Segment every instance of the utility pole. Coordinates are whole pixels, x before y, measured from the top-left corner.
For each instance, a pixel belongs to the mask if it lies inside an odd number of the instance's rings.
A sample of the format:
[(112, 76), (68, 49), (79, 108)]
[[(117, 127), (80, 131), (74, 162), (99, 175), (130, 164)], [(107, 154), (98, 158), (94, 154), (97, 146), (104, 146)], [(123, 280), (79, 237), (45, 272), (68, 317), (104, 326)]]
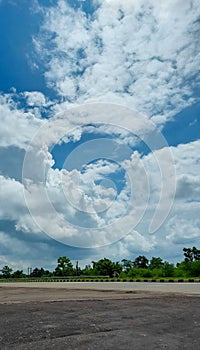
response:
[(80, 275), (79, 274), (78, 259), (76, 262), (76, 276)]
[(28, 267), (28, 275), (29, 277), (32, 272), (32, 267)]

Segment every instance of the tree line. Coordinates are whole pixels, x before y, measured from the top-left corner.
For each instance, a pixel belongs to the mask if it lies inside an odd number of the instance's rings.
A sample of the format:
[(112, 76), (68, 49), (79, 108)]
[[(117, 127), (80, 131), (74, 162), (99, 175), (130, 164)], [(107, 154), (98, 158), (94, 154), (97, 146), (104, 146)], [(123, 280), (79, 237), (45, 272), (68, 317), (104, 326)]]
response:
[(33, 270), (29, 268), (29, 273), (25, 274), (22, 270), (13, 271), (12, 268), (6, 265), (0, 270), (0, 278), (23, 278), (30, 277), (34, 278), (47, 277), (53, 277), (84, 276), (91, 277), (104, 276), (124, 278), (131, 278), (135, 279), (140, 278), (152, 278), (156, 279), (165, 277), (172, 278), (181, 278), (200, 277), (200, 250), (195, 247), (190, 248), (183, 248), (184, 260), (175, 265), (166, 261), (159, 257), (153, 257), (149, 260), (146, 256), (140, 255), (133, 260), (123, 259), (119, 262), (115, 262), (107, 258), (105, 258), (95, 261), (81, 269), (78, 265), (78, 260), (75, 267), (68, 257), (62, 256), (57, 259), (57, 265), (54, 271), (51, 271), (36, 267)]

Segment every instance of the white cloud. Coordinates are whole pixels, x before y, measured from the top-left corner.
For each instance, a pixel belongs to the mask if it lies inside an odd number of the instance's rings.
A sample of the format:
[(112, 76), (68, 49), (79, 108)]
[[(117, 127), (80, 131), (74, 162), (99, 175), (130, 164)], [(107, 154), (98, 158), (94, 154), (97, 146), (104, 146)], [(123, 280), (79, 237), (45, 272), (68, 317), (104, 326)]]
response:
[(26, 205), (24, 193), (25, 190), (23, 184), (13, 179), (7, 178), (0, 176), (0, 197), (1, 203), (5, 203), (0, 207), (0, 220), (7, 220), (15, 222), (15, 226), (17, 231), (21, 230), (25, 232), (29, 232), (40, 233), (41, 231), (31, 216)]
[[(46, 62), (47, 71), (45, 75), (48, 83), (63, 97), (74, 103), (82, 103), (88, 101), (100, 101), (118, 103), (143, 111), (149, 116), (153, 117), (156, 123), (163, 123), (167, 117), (170, 117), (194, 101), (192, 77), (198, 80), (198, 74), (200, 58), (199, 53), (199, 36), (197, 32), (197, 20), (200, 11), (197, 0), (183, 3), (179, 0), (162, 3), (141, 0), (134, 4), (130, 1), (102, 1), (92, 18), (85, 15), (81, 10), (77, 11), (72, 9), (65, 1), (60, 0), (57, 7), (52, 7), (47, 10), (40, 38), (35, 40), (39, 54), (43, 56)], [(49, 37), (53, 45), (49, 46)]]
[(31, 91), (33, 92), (27, 91), (23, 93), (25, 94), (24, 95), (27, 100), (27, 105), (32, 106), (36, 106), (43, 107), (47, 105), (46, 99), (43, 93), (36, 91)]
[(200, 158), (200, 140), (196, 140), (198, 141), (191, 142), (187, 144), (181, 144), (176, 147), (173, 148), (173, 152), (175, 156), (175, 161), (177, 172), (180, 176), (186, 173), (186, 174), (190, 175), (199, 176)]
[[(199, 241), (199, 221), (197, 217), (199, 212), (200, 164), (199, 153), (200, 145), (199, 141), (170, 148), (149, 120), (150, 117), (157, 124), (162, 124), (186, 106), (194, 102), (193, 88), (199, 81), (198, 73), (200, 60), (198, 26), (199, 6), (198, 1), (184, 2), (178, 0), (159, 3), (140, 0), (136, 2), (117, 0), (102, 0), (93, 15), (87, 17), (81, 10), (75, 11), (63, 0), (59, 0), (57, 6), (45, 8), (44, 23), (39, 37), (33, 40), (39, 54), (44, 60), (47, 69), (45, 75), (48, 84), (53, 87), (62, 99), (62, 103), (53, 105), (42, 93), (36, 91), (20, 93), (18, 97), (25, 99), (26, 106), (20, 109), (16, 102), (18, 96), (13, 88), (13, 94), (1, 96), (0, 117), (1, 124), (0, 139), (0, 146), (27, 149), (29, 142), (33, 138), (25, 160), (24, 183), (0, 175), (0, 195), (3, 205), (0, 210), (0, 218), (14, 221), (17, 232), (38, 234), (43, 231), (59, 241), (81, 247), (105, 245), (126, 236), (122, 241), (105, 248), (106, 255), (121, 256), (140, 250), (150, 252), (157, 246), (166, 247), (169, 243), (173, 246), (186, 242)], [(81, 159), (81, 166), (93, 158), (109, 158), (115, 162), (98, 161), (85, 167), (85, 171), (81, 173), (80, 167), (75, 170), (52, 170), (54, 162), (49, 149), (59, 142), (79, 141), (83, 132), (95, 134), (101, 133), (112, 137), (116, 135), (120, 144), (94, 141), (76, 150), (73, 154), (76, 160)], [(145, 156), (135, 153), (127, 160), (130, 155), (128, 147), (122, 148), (122, 144), (136, 146), (140, 137), (153, 152)], [(111, 185), (113, 178), (109, 178), (110, 174), (116, 174), (120, 166), (126, 170), (125, 183), (119, 195), (116, 187)], [(67, 111), (45, 122), (41, 118), (42, 110), (49, 106), (52, 113)], [(120, 106), (120, 104), (146, 113), (147, 117)], [(8, 247), (8, 238), (3, 233), (0, 238)], [(149, 235), (153, 216), (154, 220), (154, 234)], [(31, 209), (32, 217), (28, 212), (25, 200)], [(68, 110), (85, 102), (89, 104)], [(108, 103), (91, 105), (95, 101)], [(100, 123), (98, 129), (90, 124)], [(174, 186), (176, 182), (177, 188), (174, 199)], [(176, 178), (174, 171), (173, 160), (176, 170)], [(18, 252), (24, 248), (19, 245)], [(134, 230), (138, 220), (137, 231)], [(124, 162), (122, 156), (126, 153)], [(165, 221), (167, 214), (169, 222)], [(171, 203), (173, 207), (170, 214)]]
[[(72, 127), (94, 123), (108, 124), (112, 133), (112, 123), (114, 123), (114, 132), (116, 128), (125, 127), (130, 134), (139, 135), (152, 148), (156, 142), (161, 147), (166, 146), (166, 142), (160, 133), (154, 131), (154, 125), (144, 116), (126, 108), (111, 104), (89, 104), (77, 108), (73, 108), (49, 120), (33, 139), (30, 148), (27, 152), (24, 163), (24, 183), (26, 188), (25, 195), (29, 208), (42, 230), (57, 239), (68, 244), (82, 246), (95, 246), (104, 245), (117, 240), (132, 230), (142, 217), (148, 203), (149, 190), (145, 167), (142, 160), (136, 152), (130, 160), (121, 164), (115, 155), (113, 159), (107, 156), (108, 161), (100, 161), (90, 164), (90, 162), (104, 157), (96, 153), (95, 142), (92, 146), (94, 150), (93, 159), (89, 152), (89, 158), (83, 160), (88, 164), (82, 172), (74, 171), (58, 171), (52, 170), (53, 160), (47, 146), (52, 146), (62, 140)], [(159, 214), (160, 218), (156, 224), (157, 226), (162, 223), (170, 207), (171, 196), (165, 194), (165, 189), (169, 190), (171, 184), (170, 193), (173, 193), (173, 165), (170, 153), (166, 147), (161, 156), (157, 150), (153, 158), (158, 163), (157, 167), (164, 178), (162, 185), (164, 201), (160, 201), (160, 205), (163, 209), (163, 215)], [(100, 196), (100, 187), (96, 182), (119, 170), (121, 166), (127, 171), (126, 186), (116, 198), (107, 190), (107, 196)], [(71, 228), (65, 221), (65, 217), (75, 227)], [(171, 177), (166, 177), (164, 172), (166, 168)], [(122, 132), (120, 138), (126, 137), (127, 132)], [(45, 208), (46, 219), (41, 208)], [(134, 121), (130, 128), (130, 118)], [(70, 204), (76, 211), (69, 209)], [(90, 151), (90, 141), (87, 145)], [(149, 132), (152, 136), (153, 144), (150, 136)], [(88, 150), (84, 148), (86, 155)], [(40, 204), (36, 205), (39, 199)], [(107, 208), (105, 214), (103, 211)], [(115, 161), (119, 162), (118, 166)], [(46, 185), (48, 189), (46, 193)]]
[(7, 95), (0, 95), (0, 121), (1, 125), (0, 134), (0, 147), (14, 146), (25, 149), (31, 140), (34, 135), (38, 130), (44, 123), (44, 121), (36, 116), (30, 112), (24, 112), (23, 109), (18, 109), (17, 104), (13, 101), (11, 96)]
[[(45, 186), (33, 176), (26, 190), (21, 183), (1, 176), (1, 190), (0, 194), (1, 200), (5, 205), (1, 207), (0, 215), (1, 219), (15, 220), (16, 224), (16, 230), (39, 235), (42, 231), (57, 240), (73, 246), (85, 247), (102, 246), (114, 242), (123, 237), (118, 243), (105, 247), (104, 252), (110, 256), (122, 257), (141, 251), (150, 253), (160, 246), (160, 255), (165, 256), (166, 252), (161, 250), (166, 248), (165, 242), (170, 242), (170, 250), (177, 244), (186, 244), (200, 239), (198, 225), (199, 204), (196, 195), (199, 164), (196, 160), (198, 152), (199, 142), (197, 141), (189, 144), (171, 148), (177, 168), (177, 183), (183, 178), (189, 178), (191, 191), (186, 191), (183, 196), (187, 204), (182, 202), (178, 195), (174, 200), (169, 188), (159, 209), (159, 213), (165, 212), (167, 196), (172, 198), (173, 208), (167, 219), (154, 234), (149, 235), (149, 227), (159, 199), (159, 195), (163, 180), (154, 159), (155, 155), (151, 153), (146, 156), (140, 157), (134, 153), (130, 160), (120, 164), (128, 172), (130, 166), (133, 170), (133, 189), (128, 182), (128, 175), (126, 185), (115, 199), (113, 189), (104, 189), (103, 194), (99, 185), (95, 185), (95, 172), (99, 180), (103, 168), (104, 174), (109, 175), (109, 169), (102, 162), (94, 164), (86, 168), (86, 173), (81, 173), (77, 170), (68, 171), (49, 168)], [(136, 222), (134, 216), (138, 217), (146, 210), (144, 217), (140, 217), (139, 224), (134, 231)], [(165, 157), (164, 167), (167, 177), (169, 166)], [(156, 151), (164, 159), (165, 149)], [(29, 215), (24, 198), (24, 194), (28, 205), (31, 210), (31, 215)], [(102, 212), (102, 206), (106, 206), (108, 211)], [(89, 170), (90, 177), (85, 176)], [(45, 158), (41, 158), (41, 162), (45, 162)], [(117, 171), (115, 165), (112, 171)], [(96, 254), (100, 254), (101, 250), (100, 248)], [(187, 160), (184, 155), (188, 153)], [(44, 154), (48, 158), (48, 152)], [(189, 175), (192, 169), (193, 175)], [(130, 194), (134, 195), (132, 200)]]
[[(199, 176), (200, 170), (199, 153), (200, 141), (196, 141), (188, 144), (183, 144), (176, 147), (171, 147), (171, 151), (173, 155), (174, 161), (176, 168), (176, 193), (175, 198), (171, 197), (173, 204), (171, 212), (169, 214), (167, 219), (155, 234), (157, 243), (161, 244), (166, 239), (173, 244), (182, 244), (193, 242), (196, 240), (200, 240), (200, 232), (198, 227), (199, 223), (198, 219), (200, 206), (199, 197)], [(156, 203), (161, 183), (157, 171), (153, 166), (152, 160), (153, 154), (150, 154), (144, 158), (144, 162), (149, 175), (149, 178), (152, 198), (150, 198), (151, 202), (149, 209), (149, 215), (148, 213), (141, 226), (144, 231), (151, 219), (154, 206), (154, 200)], [(167, 190), (166, 196), (171, 196), (170, 189)], [(165, 207), (165, 201), (159, 210), (162, 211)], [(167, 176), (169, 175), (167, 171), (168, 167), (166, 162), (165, 167)], [(159, 152), (163, 157), (163, 150), (160, 150)]]
[[(182, 209), (179, 198), (181, 197), (189, 201), (197, 200), (199, 195), (199, 141), (184, 145), (169, 148), (161, 135), (154, 131), (154, 125), (146, 118), (126, 108), (113, 105), (103, 104), (91, 105), (89, 104), (78, 108), (74, 108), (51, 119), (39, 128), (26, 154), (23, 173), (25, 189), (19, 182), (1, 177), (2, 187), (1, 197), (4, 202), (7, 198), (6, 204), (2, 210), (1, 217), (16, 221), (16, 229), (28, 232), (38, 233), (43, 231), (59, 241), (72, 245), (86, 247), (105, 245), (116, 241), (132, 231), (138, 223), (142, 224), (143, 230), (137, 233), (146, 240), (151, 222), (149, 216), (153, 217), (154, 211), (158, 213), (155, 220), (157, 229), (163, 224), (173, 203), (177, 212)], [(149, 142), (150, 148), (156, 148), (154, 144), (162, 148), (142, 157), (135, 152), (129, 160), (123, 161), (119, 158), (113, 158), (114, 162), (99, 160), (92, 164), (86, 166), (84, 171), (75, 170), (69, 171), (51, 169), (54, 163), (48, 147), (59, 142), (66, 136), (67, 131), (76, 126), (80, 127), (80, 121), (86, 125), (100, 121), (102, 130), (106, 127), (102, 124), (108, 122), (111, 134), (117, 130), (115, 126), (128, 128), (131, 118), (135, 121), (128, 132), (140, 136)], [(118, 196), (114, 186), (110, 187), (102, 192), (103, 183), (94, 183), (118, 171), (122, 167), (126, 172), (126, 183)], [(26, 121), (26, 114), (6, 106), (10, 113), (20, 113), (21, 119)], [(127, 138), (127, 133), (122, 130), (120, 136), (120, 142)], [(178, 189), (174, 200), (174, 187), (176, 181)], [(26, 204), (28, 205), (34, 220), (28, 215)], [(24, 135), (25, 145), (28, 141), (27, 130)], [(173, 156), (177, 174), (175, 179), (173, 163)], [(188, 213), (192, 214), (192, 207), (188, 207)], [(80, 138), (80, 129), (77, 137), (75, 132), (75, 139)], [(82, 160), (89, 162), (91, 156)], [(94, 146), (94, 156), (98, 159)], [(112, 122), (116, 123), (112, 130)], [(18, 142), (21, 148), (23, 143)], [(23, 197), (25, 195), (26, 205)], [(87, 148), (83, 151), (87, 153)], [(159, 231), (155, 234), (159, 236)], [(142, 217), (146, 212), (146, 216)]]
[(6, 219), (13, 220), (18, 220), (19, 216), (25, 212), (26, 211), (23, 193), (23, 186), (20, 182), (16, 181), (13, 179), (5, 178), (2, 176), (0, 176), (0, 195), (1, 203), (3, 203), (0, 208), (0, 219), (2, 220)]
[[(52, 271), (56, 265), (56, 256), (52, 257), (54, 253), (49, 245), (46, 241), (41, 240), (37, 240), (31, 239), (33, 240), (25, 239), (21, 238), (19, 234), (12, 235), (8, 232), (0, 231), (0, 239), (1, 243), (0, 250), (0, 269), (5, 265), (7, 265), (13, 269), (13, 271), (20, 269), (23, 269), (24, 273), (27, 273), (28, 267), (32, 266), (32, 268), (36, 267), (50, 268)], [(52, 255), (50, 258), (50, 253), (52, 253)]]
[(184, 175), (180, 175), (177, 179), (177, 185), (176, 198), (180, 199), (195, 200), (200, 200), (200, 175), (199, 177), (196, 173), (196, 176), (192, 175), (182, 174)]
[[(192, 219), (191, 217), (180, 216), (180, 213), (179, 216), (173, 216), (169, 221), (167, 225), (168, 232), (166, 238), (168, 240), (174, 242), (172, 243), (190, 244), (194, 244), (195, 240), (200, 240), (200, 220), (197, 218)], [(200, 206), (198, 207), (196, 212), (198, 213)]]

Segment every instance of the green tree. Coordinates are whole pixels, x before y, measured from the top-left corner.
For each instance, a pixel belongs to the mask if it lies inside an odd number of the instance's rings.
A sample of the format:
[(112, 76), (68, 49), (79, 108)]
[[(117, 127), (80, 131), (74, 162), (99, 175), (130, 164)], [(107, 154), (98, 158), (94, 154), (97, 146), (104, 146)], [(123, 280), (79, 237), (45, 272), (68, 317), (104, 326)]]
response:
[(73, 275), (74, 273), (73, 265), (72, 264), (70, 260), (70, 259), (65, 256), (61, 256), (63, 257), (59, 257), (57, 261), (58, 263), (58, 264), (55, 270), (55, 275), (60, 276), (64, 276)]
[(144, 256), (140, 256), (142, 255), (139, 256), (134, 260), (133, 265), (135, 268), (148, 268), (148, 263), (149, 263), (148, 259)]
[(138, 275), (138, 268), (133, 267), (128, 271), (127, 276), (131, 278), (135, 278), (138, 277), (139, 273)]
[(88, 276), (95, 276), (97, 273), (95, 269), (93, 269), (91, 265), (85, 265), (85, 267), (81, 272), (83, 275)]
[(193, 277), (200, 277), (200, 260), (197, 260), (193, 261), (190, 265), (190, 276)]
[(2, 277), (5, 278), (10, 278), (11, 276), (12, 270), (13, 269), (6, 265), (0, 270), (2, 273)]
[(122, 270), (127, 273), (128, 273), (133, 266), (133, 262), (131, 260), (123, 259), (122, 260)]
[(97, 273), (97, 274), (106, 276), (113, 277), (114, 273), (114, 272), (119, 273), (122, 271), (122, 266), (118, 263), (120, 262), (113, 262), (109, 259), (107, 258), (103, 258), (105, 259), (100, 259), (99, 261), (95, 262), (93, 260), (93, 268)]
[(191, 247), (193, 248), (183, 248), (184, 255), (185, 257), (185, 261), (188, 262), (192, 262), (198, 260), (200, 260), (200, 250), (195, 247)]
[(37, 278), (42, 276), (43, 269), (42, 268), (40, 269), (36, 267), (35, 267), (31, 273), (30, 272), (30, 277), (36, 277)]
[(162, 259), (159, 257), (152, 257), (149, 264), (149, 269), (153, 270), (156, 269), (160, 269), (163, 265), (164, 264)]
[(176, 272), (177, 276), (181, 276), (181, 275), (188, 278), (191, 277), (200, 277), (200, 260), (196, 260), (191, 262), (192, 261), (187, 261), (187, 260), (177, 264)]
[(192, 249), (190, 248), (183, 248), (184, 255), (185, 257), (185, 261), (188, 262), (192, 262), (193, 260), (193, 256)]
[(43, 270), (45, 269), (41, 267), (40, 269), (36, 267), (37, 268), (33, 268), (35, 269), (31, 272), (30, 277), (34, 277), (39, 278), (43, 276), (49, 276), (52, 274), (47, 270)]
[(197, 261), (199, 261), (200, 259), (200, 250), (195, 247), (193, 247), (194, 260)]
[(16, 270), (16, 271), (12, 273), (12, 277), (15, 278), (25, 278), (26, 276), (23, 272), (23, 270)]
[(175, 272), (175, 268), (174, 265), (166, 261), (165, 261), (162, 267), (162, 276), (165, 277), (173, 277)]

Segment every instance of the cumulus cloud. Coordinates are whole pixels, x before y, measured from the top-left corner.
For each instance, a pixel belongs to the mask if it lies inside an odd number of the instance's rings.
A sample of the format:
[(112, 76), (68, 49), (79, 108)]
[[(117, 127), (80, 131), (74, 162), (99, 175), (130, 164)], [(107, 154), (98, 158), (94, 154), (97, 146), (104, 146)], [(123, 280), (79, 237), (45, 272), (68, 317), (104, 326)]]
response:
[[(105, 188), (103, 184), (95, 183), (95, 175), (99, 181), (102, 176), (109, 175), (110, 169), (107, 162), (100, 161), (85, 168), (85, 172), (74, 170), (70, 171), (54, 169), (49, 165), (45, 179), (45, 183), (34, 176), (34, 170), (30, 182), (22, 184), (10, 178), (0, 177), (1, 185), (1, 199), (5, 204), (1, 209), (0, 215), (1, 219), (14, 220), (17, 232), (37, 234), (44, 232), (58, 241), (74, 246), (85, 247), (99, 247), (124, 238), (109, 248), (105, 248), (105, 251), (122, 256), (131, 252), (141, 251), (152, 252), (158, 244), (170, 241), (172, 245), (199, 239), (198, 220), (199, 204), (196, 200), (197, 174), (190, 175), (191, 168), (196, 165), (199, 170), (195, 155), (198, 149), (198, 141), (189, 144), (171, 148), (176, 166), (178, 183), (181, 177), (190, 178), (190, 188), (194, 187), (194, 191), (186, 191), (184, 195), (187, 205), (183, 204), (178, 195), (174, 199), (169, 189), (159, 208), (159, 214), (165, 213), (167, 196), (172, 198), (173, 208), (168, 218), (168, 223), (163, 221), (161, 226), (153, 235), (149, 235), (149, 227), (158, 202), (163, 179), (161, 178), (159, 168), (155, 161), (155, 155), (151, 153), (142, 157), (135, 152), (130, 159), (113, 166), (112, 172), (118, 171), (119, 165), (126, 170), (127, 175), (124, 187), (118, 194), (114, 191), (114, 187)], [(165, 170), (167, 177), (169, 165), (164, 157), (165, 149), (156, 151), (164, 161)], [(40, 165), (49, 159), (48, 152), (44, 153)], [(187, 162), (185, 156), (188, 152), (189, 154)], [(196, 223), (192, 229), (192, 222)], [(129, 186), (132, 180), (133, 187)], [(30, 210), (30, 215), (27, 209), (27, 205)]]
[[(199, 11), (198, 1), (194, 0), (183, 4), (181, 0), (171, 1), (164, 3), (155, 3), (141, 0), (136, 3), (129, 1), (101, 1), (92, 16), (87, 16), (81, 9), (77, 10), (72, 9), (64, 0), (59, 0), (57, 6), (46, 9), (44, 21), (41, 31), (40, 36), (34, 39), (38, 54), (43, 57), (47, 70), (45, 74), (48, 84), (56, 90), (69, 103), (82, 103), (88, 101), (107, 101), (115, 103), (120, 103), (144, 112), (158, 124), (162, 123), (184, 107), (194, 102), (193, 91), (193, 82), (198, 82), (199, 56), (199, 36), (197, 31)], [(51, 47), (48, 45), (51, 40)]]
[[(187, 243), (189, 244), (196, 241), (198, 243), (200, 239), (199, 222), (199, 218), (198, 220), (200, 206), (199, 197), (199, 174), (200, 170), (199, 151), (200, 141), (196, 141), (188, 144), (182, 144), (175, 147), (171, 147), (171, 151), (173, 154), (174, 163), (176, 168), (176, 194), (174, 198), (170, 197), (173, 200), (172, 207), (167, 219), (156, 233), (156, 241), (160, 244), (166, 240), (168, 243), (171, 242), (171, 249), (173, 250), (173, 244), (177, 244), (182, 245)], [(147, 163), (147, 167), (150, 166), (149, 173), (150, 186), (153, 188), (152, 197), (154, 201), (157, 196), (156, 192), (158, 191), (160, 185), (158, 181), (158, 187), (156, 187), (156, 183), (159, 178), (156, 175), (155, 169), (151, 166), (151, 162), (152, 154), (149, 154), (144, 161)], [(150, 214), (154, 206), (153, 206), (153, 200), (150, 209)], [(167, 192), (167, 196), (170, 196), (170, 188)], [(146, 221), (147, 223), (150, 219), (147, 214)], [(159, 210), (163, 210), (165, 206), (161, 206)], [(167, 173), (167, 163), (166, 165), (166, 175)], [(159, 151), (162, 155), (162, 150)], [(144, 226), (141, 227), (144, 231)]]
[[(199, 42), (198, 27), (199, 5), (197, 0), (184, 3), (180, 0), (157, 3), (140, 0), (136, 2), (119, 0), (92, 1), (96, 9), (88, 15), (80, 8), (75, 10), (63, 0), (58, 0), (57, 5), (43, 9), (44, 21), (39, 35), (33, 39), (38, 54), (46, 68), (45, 76), (47, 83), (60, 97), (60, 103), (52, 102), (40, 92), (36, 91), (10, 94), (0, 96), (0, 119), (1, 123), (0, 140), (0, 154), (5, 158), (11, 151), (10, 163), (3, 162), (0, 179), (0, 198), (5, 205), (0, 208), (0, 219), (14, 220), (16, 233), (32, 234), (39, 236), (42, 231), (57, 240), (73, 246), (86, 247), (97, 247), (118, 241), (104, 250), (108, 256), (124, 256), (137, 251), (151, 252), (159, 246), (163, 249), (168, 245), (173, 249), (173, 245), (199, 240), (199, 198), (200, 178), (199, 141), (170, 148), (156, 127), (195, 101), (194, 86), (199, 83)], [(65, 169), (54, 169), (55, 161), (51, 153), (54, 145), (80, 141), (84, 134), (97, 135), (97, 140), (77, 148), (64, 164)], [(152, 152), (144, 155), (134, 151), (140, 142), (144, 142)], [(22, 184), (19, 172), (14, 172), (13, 156), (16, 166), (20, 166), (26, 150)], [(113, 183), (122, 167), (125, 173), (122, 185)], [(45, 122), (41, 117), (45, 108), (52, 114), (60, 113)], [(3, 245), (8, 246), (8, 235), (2, 231), (0, 237)], [(29, 248), (15, 241), (18, 251), (23, 250), (29, 255)], [(99, 134), (106, 137), (99, 141)], [(145, 112), (145, 116), (134, 111)], [(109, 135), (113, 141), (108, 141)], [(79, 105), (86, 102), (85, 106)]]
[(0, 193), (1, 203), (5, 203), (0, 208), (0, 219), (18, 220), (19, 216), (25, 212), (25, 205), (23, 193), (23, 186), (20, 182), (16, 181), (13, 179), (6, 178), (2, 176), (0, 176)]
[[(144, 242), (149, 242), (150, 227), (153, 216), (155, 223), (153, 232), (159, 237), (159, 227), (164, 223), (173, 203), (177, 212), (182, 209), (178, 199), (182, 196), (186, 201), (193, 201), (198, 199), (199, 175), (199, 141), (176, 147), (167, 147), (165, 140), (155, 130), (155, 126), (145, 117), (126, 108), (113, 105), (98, 104), (96, 105), (86, 105), (60, 114), (41, 125), (27, 150), (24, 162), (23, 175), (23, 183), (1, 176), (1, 197), (4, 201), (8, 197), (7, 204), (2, 210), (1, 217), (16, 221), (16, 229), (19, 231), (36, 233), (45, 232), (55, 239), (69, 245), (83, 247), (95, 247), (115, 242), (127, 234), (131, 234), (138, 224), (142, 225), (142, 231), (138, 228), (138, 239), (144, 236)], [(52, 145), (56, 144), (65, 138), (66, 132), (76, 126), (80, 127), (80, 121), (88, 128), (95, 129), (90, 123), (102, 121), (99, 129), (106, 130), (104, 123), (109, 120), (108, 127), (114, 136), (115, 127), (112, 131), (112, 122), (116, 123), (116, 131), (122, 143), (130, 133), (138, 135), (152, 146), (153, 152), (143, 156), (135, 151), (128, 160), (114, 156), (111, 163), (107, 154), (107, 160), (102, 160), (102, 156), (91, 161), (91, 155), (83, 159), (82, 168), (71, 170), (61, 169), (63, 170), (53, 169), (54, 161), (50, 152)], [(125, 172), (124, 185), (117, 194), (117, 185), (105, 185), (104, 180), (113, 182), (112, 174), (117, 173), (122, 167)], [(123, 132), (122, 126), (128, 127), (131, 117), (134, 121), (133, 125), (128, 132)], [(174, 190), (177, 181), (177, 188), (176, 197), (174, 200)], [(174, 165), (178, 175), (175, 178)], [(192, 207), (188, 207), (188, 212), (193, 211)], [(26, 144), (28, 139), (25, 133)], [(94, 155), (97, 155), (94, 146)], [(155, 235), (151, 235), (151, 241)], [(30, 216), (27, 209), (30, 209)], [(105, 107), (107, 112), (105, 117)], [(87, 148), (83, 151), (87, 153)], [(121, 118), (123, 113), (123, 122)], [(157, 212), (157, 216), (153, 215)]]
[(191, 142), (187, 144), (181, 144), (176, 147), (173, 148), (173, 152), (175, 156), (175, 163), (178, 175), (182, 175), (186, 172), (189, 175), (199, 176), (200, 157), (199, 153), (200, 149), (200, 140), (196, 140), (198, 141)]
[(0, 135), (0, 147), (14, 146), (19, 148), (26, 149), (30, 141), (34, 135), (38, 130), (44, 123), (44, 121), (36, 116), (30, 112), (26, 112), (22, 109), (18, 109), (17, 104), (12, 98), (9, 94), (7, 95), (0, 95), (0, 120), (1, 124)]
[[(104, 245), (118, 240), (125, 234), (131, 231), (141, 219), (148, 205), (149, 190), (146, 164), (137, 152), (133, 153), (130, 160), (121, 160), (114, 155), (114, 159), (110, 156), (103, 157), (102, 152), (100, 158), (95, 146), (95, 141), (92, 146), (94, 150), (93, 159), (89, 151), (89, 157), (85, 157), (81, 168), (74, 170), (53, 170), (54, 161), (50, 153), (51, 147), (65, 138), (66, 133), (74, 126), (89, 125), (93, 123), (108, 123), (108, 127), (111, 131), (114, 122), (114, 131), (123, 126), (129, 131), (120, 134), (121, 143), (128, 133), (136, 135), (145, 140), (150, 148), (154, 148), (157, 140), (157, 146), (164, 147), (161, 154), (156, 150), (152, 159), (152, 163), (157, 163), (157, 171), (161, 173), (162, 183), (158, 191), (163, 192), (155, 201), (161, 208), (153, 229), (155, 231), (165, 218), (170, 208), (174, 188), (173, 167), (171, 154), (166, 145), (165, 139), (155, 130), (155, 126), (145, 117), (127, 108), (111, 104), (87, 104), (60, 114), (48, 121), (38, 132), (26, 153), (24, 162), (23, 175), (26, 200), (31, 213), (43, 231), (67, 244), (82, 246), (95, 246)], [(118, 173), (122, 167), (127, 174), (124, 186), (118, 195), (114, 185), (108, 191), (102, 190), (109, 175), (111, 181), (113, 174)], [(87, 154), (87, 147), (90, 151), (90, 142), (86, 142), (85, 154)], [(130, 128), (130, 117), (134, 122)], [(43, 212), (41, 207), (46, 208)], [(53, 219), (54, 225), (50, 223)], [(36, 205), (39, 199), (40, 204)], [(80, 151), (81, 145), (77, 150)], [(166, 170), (168, 175), (165, 175)]]
[(15, 226), (17, 231), (21, 230), (25, 232), (29, 232), (40, 233), (41, 231), (40, 229), (34, 221), (29, 212), (26, 204), (25, 199), (24, 193), (25, 189), (22, 183), (13, 179), (4, 177), (5, 176), (0, 176), (0, 193), (1, 203), (5, 203), (0, 207), (0, 220), (7, 220), (15, 222)]
[(25, 94), (24, 95), (27, 100), (27, 105), (32, 106), (36, 106), (43, 107), (47, 105), (46, 99), (43, 93), (36, 91), (31, 91), (33, 92), (27, 91), (23, 93)]
[[(20, 233), (18, 232), (14, 235), (7, 231), (0, 231), (0, 239), (1, 243), (0, 248), (0, 269), (6, 264), (14, 270), (23, 269), (24, 273), (28, 273), (27, 272), (28, 267), (39, 267), (54, 269), (56, 265), (56, 260), (59, 253), (56, 248), (52, 250), (52, 248), (48, 241), (42, 238), (37, 235), (37, 238), (29, 235), (27, 238), (25, 236), (21, 237)], [(50, 253), (51, 255), (51, 259), (49, 259)]]
[(184, 174), (182, 175), (180, 175), (177, 179), (177, 185), (176, 198), (182, 199), (193, 200), (199, 200), (200, 198), (200, 176), (196, 175), (197, 176)]
[(200, 220), (197, 218), (191, 219), (191, 217), (186, 218), (184, 214), (184, 217), (180, 216), (173, 216), (169, 221), (167, 225), (168, 232), (166, 238), (168, 240), (172, 241), (173, 243), (190, 244), (194, 244), (194, 242), (200, 239)]

